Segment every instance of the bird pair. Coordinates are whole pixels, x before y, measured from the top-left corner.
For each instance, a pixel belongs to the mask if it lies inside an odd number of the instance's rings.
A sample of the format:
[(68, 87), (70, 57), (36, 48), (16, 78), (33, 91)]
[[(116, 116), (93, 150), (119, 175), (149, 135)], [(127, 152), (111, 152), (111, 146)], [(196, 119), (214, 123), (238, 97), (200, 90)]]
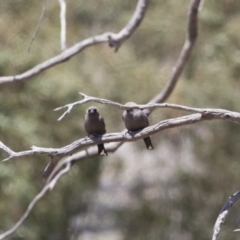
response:
[[(97, 136), (98, 135), (102, 135), (106, 133), (105, 123), (103, 118), (99, 113), (96, 107), (92, 106), (87, 109), (86, 114), (84, 118), (84, 127), (86, 131), (89, 135)], [(140, 109), (136, 108), (132, 108), (124, 111), (122, 115), (122, 118), (128, 131), (138, 131), (143, 129), (149, 125), (148, 119), (146, 114)], [(150, 137), (147, 137), (143, 139), (148, 150), (149, 149), (150, 150), (154, 149), (153, 145), (152, 145)], [(107, 152), (105, 148), (104, 149), (104, 144), (98, 144), (98, 154), (101, 155), (107, 155)], [(125, 106), (132, 107), (137, 106), (137, 104), (132, 102), (128, 102)]]

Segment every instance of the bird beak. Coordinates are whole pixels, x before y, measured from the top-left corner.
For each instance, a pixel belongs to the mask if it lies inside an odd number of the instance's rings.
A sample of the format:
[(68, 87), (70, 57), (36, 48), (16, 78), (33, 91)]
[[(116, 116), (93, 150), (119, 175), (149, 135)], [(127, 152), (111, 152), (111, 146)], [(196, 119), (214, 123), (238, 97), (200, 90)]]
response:
[(90, 109), (92, 110), (89, 110), (89, 114), (94, 114), (95, 110), (94, 109)]

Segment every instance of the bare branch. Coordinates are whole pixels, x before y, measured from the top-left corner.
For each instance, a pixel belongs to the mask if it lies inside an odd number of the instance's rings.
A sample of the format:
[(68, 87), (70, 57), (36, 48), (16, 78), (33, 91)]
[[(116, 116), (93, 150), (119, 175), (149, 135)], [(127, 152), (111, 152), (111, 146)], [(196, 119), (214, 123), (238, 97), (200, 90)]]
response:
[(198, 10), (201, 0), (192, 0), (190, 4), (188, 15), (188, 25), (187, 34), (185, 42), (175, 66), (173, 68), (171, 77), (167, 83), (165, 87), (160, 93), (160, 94), (153, 98), (150, 102), (160, 103), (165, 101), (167, 99), (174, 89), (177, 82), (186, 64), (192, 51), (194, 44), (197, 38), (198, 24)]
[(40, 26), (41, 23), (44, 16), (45, 11), (47, 6), (48, 0), (44, 0), (44, 2), (40, 18), (39, 19), (37, 26), (34, 33), (32, 37), (28, 48), (28, 52), (30, 52), (32, 44), (39, 30)]
[(60, 14), (61, 31), (60, 37), (61, 41), (61, 49), (62, 51), (66, 49), (66, 4), (65, 0), (58, 0), (61, 9)]
[[(23, 156), (34, 155), (36, 153), (41, 153), (38, 151), (30, 150), (17, 153), (13, 151), (5, 145), (0, 141), (0, 149), (3, 149), (6, 153), (10, 154), (8, 155), (10, 156), (2, 161), (5, 161), (9, 160), (13, 158), (18, 158)], [(33, 146), (32, 149), (34, 148)]]
[(240, 113), (223, 110), (214, 109), (212, 110), (208, 110), (201, 113), (193, 114), (171, 119), (164, 120), (154, 125), (152, 125), (140, 131), (134, 132), (127, 132), (125, 131), (121, 133), (111, 133), (94, 137), (87, 137), (77, 140), (74, 142), (61, 148), (44, 148), (33, 146), (31, 150), (19, 152), (15, 152), (8, 148), (1, 141), (0, 148), (1, 148), (10, 155), (8, 158), (3, 160), (4, 161), (11, 159), (37, 154), (44, 154), (49, 155), (53, 157), (57, 156), (61, 158), (67, 155), (70, 155), (80, 149), (101, 143), (118, 142), (130, 142), (138, 140), (146, 137), (169, 128), (180, 127), (178, 126), (193, 124), (201, 121), (218, 119), (231, 121), (240, 124)]
[(65, 105), (61, 107), (54, 109), (54, 111), (58, 111), (63, 109), (66, 108), (68, 109), (58, 118), (58, 121), (62, 120), (65, 116), (66, 114), (70, 113), (70, 112), (74, 106), (83, 104), (89, 102), (95, 102), (103, 104), (107, 104), (113, 106), (115, 106), (121, 109), (125, 109), (128, 108), (123, 105), (116, 102), (114, 102), (110, 100), (98, 98), (86, 95), (86, 94), (79, 92), (79, 93), (83, 98), (83, 100), (68, 104)]
[(58, 172), (58, 173), (52, 180), (52, 181), (47, 184), (41, 191), (32, 201), (25, 212), (15, 225), (9, 230), (0, 235), (0, 240), (2, 240), (7, 238), (10, 236), (20, 227), (30, 214), (33, 208), (48, 191), (48, 190), (52, 190), (59, 179), (70, 170), (70, 166), (72, 166), (68, 163), (66, 163), (65, 166), (65, 168)]
[(140, 24), (144, 17), (148, 6), (149, 0), (139, 0), (135, 11), (127, 26), (121, 30), (118, 34), (119, 35), (124, 37), (120, 40), (121, 41), (111, 38), (113, 37), (109, 36), (109, 44), (111, 47), (115, 47), (115, 51), (117, 51), (121, 45), (123, 41), (130, 37), (132, 35), (129, 33), (133, 33)]
[(230, 114), (235, 113), (237, 117), (239, 113), (226, 110), (222, 109), (199, 108), (193, 108), (191, 107), (168, 103), (151, 103), (144, 105), (137, 105), (133, 107), (126, 106), (122, 104), (110, 100), (89, 96), (85, 94), (81, 93), (80, 94), (85, 99), (73, 103), (67, 104), (61, 107), (54, 109), (54, 111), (58, 111), (67, 108), (67, 109), (58, 119), (58, 121), (62, 120), (66, 115), (66, 114), (70, 113), (70, 112), (74, 106), (79, 105), (90, 102), (94, 102), (107, 105), (113, 106), (118, 108), (122, 110), (134, 108), (145, 109), (150, 109), (152, 110), (158, 108), (168, 108), (185, 111), (187, 112), (198, 113), (203, 113), (205, 114), (209, 112), (213, 112), (226, 114), (229, 112)]
[(60, 54), (56, 56), (51, 58), (44, 62), (21, 74), (13, 76), (8, 76), (0, 77), (0, 84), (10, 82), (18, 81), (22, 81), (34, 76), (51, 67), (64, 62), (68, 60), (88, 47), (105, 42), (109, 42), (109, 45), (115, 47), (118, 49), (121, 44), (128, 38), (132, 35), (143, 19), (146, 12), (149, 0), (138, 0), (137, 6), (133, 16), (127, 25), (117, 34), (109, 32), (89, 38), (82, 41), (70, 47), (65, 50)]
[[(46, 174), (46, 178), (43, 179), (48, 181), (45, 182), (47, 183), (50, 182), (53, 178), (59, 171), (60, 170), (65, 167), (66, 163), (70, 162), (72, 167), (75, 163), (91, 157), (99, 155), (96, 147), (90, 147), (86, 149), (73, 154), (67, 157), (61, 162), (59, 164), (52, 172), (52, 173), (47, 176)], [(109, 143), (106, 147), (106, 144), (105, 147), (108, 153), (113, 153), (125, 142), (111, 142), (113, 143)], [(123, 131), (123, 133), (125, 132), (127, 131)]]
[[(138, 105), (133, 108), (136, 108), (145, 109), (166, 108), (171, 108), (173, 109), (186, 111), (188, 112), (201, 113), (205, 116), (211, 115), (213, 113), (224, 116), (224, 118), (231, 118), (231, 121), (239, 123), (239, 113), (235, 112), (231, 112), (223, 109), (207, 109), (193, 108), (179, 105), (175, 104), (161, 103), (163, 104), (157, 104), (149, 103), (151, 104), (142, 105)], [(99, 103), (117, 107), (121, 109), (127, 109), (132, 108), (109, 100), (88, 96), (86, 94), (80, 93), (84, 98), (83, 100), (69, 104), (66, 105), (62, 107), (57, 108), (55, 111), (67, 108), (67, 112), (66, 110), (63, 115), (58, 119), (58, 121), (62, 119), (66, 114), (70, 112), (72, 108), (76, 105), (86, 103), (91, 101)], [(79, 161), (88, 157), (94, 156), (97, 155), (96, 149), (91, 148), (86, 150), (85, 150), (75, 154), (74, 156), (70, 156), (69, 159), (72, 159), (72, 164), (74, 164), (74, 162)], [(111, 146), (105, 146), (108, 152), (114, 152), (125, 142), (120, 142), (118, 143), (112, 143)], [(49, 178), (49, 174), (47, 175), (44, 174), (50, 181), (54, 175), (55, 171), (54, 172)], [(229, 116), (233, 116), (234, 114), (234, 119)], [(121, 132), (124, 133), (125, 131)], [(52, 160), (50, 163), (51, 164)]]
[[(235, 193), (230, 197), (229, 198), (223, 206), (219, 214), (214, 226), (212, 240), (216, 240), (221, 228), (220, 227), (222, 223), (224, 223), (225, 220), (230, 211), (233, 206), (240, 198), (240, 189), (239, 191)], [(237, 230), (234, 231), (238, 231), (238, 228)]]

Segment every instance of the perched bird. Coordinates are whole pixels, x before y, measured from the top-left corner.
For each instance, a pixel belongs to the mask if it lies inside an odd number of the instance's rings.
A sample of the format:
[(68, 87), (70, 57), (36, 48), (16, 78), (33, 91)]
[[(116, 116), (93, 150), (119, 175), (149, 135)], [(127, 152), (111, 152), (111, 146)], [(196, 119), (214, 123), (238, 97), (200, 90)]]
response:
[[(149, 126), (147, 115), (140, 109), (134, 108), (136, 109), (129, 109), (124, 111), (122, 115), (122, 118), (128, 131), (138, 131), (143, 129)], [(150, 137), (147, 137), (143, 139), (148, 150), (150, 150), (154, 149)], [(133, 102), (129, 102), (124, 105), (127, 106), (132, 107), (137, 106), (137, 104)]]
[[(97, 136), (98, 135), (102, 135), (106, 133), (105, 124), (103, 117), (101, 117), (96, 107), (92, 106), (86, 110), (86, 114), (84, 118), (84, 127), (86, 131), (89, 135)], [(103, 156), (106, 155), (107, 155), (107, 153), (104, 147), (104, 144), (98, 144), (98, 154)]]

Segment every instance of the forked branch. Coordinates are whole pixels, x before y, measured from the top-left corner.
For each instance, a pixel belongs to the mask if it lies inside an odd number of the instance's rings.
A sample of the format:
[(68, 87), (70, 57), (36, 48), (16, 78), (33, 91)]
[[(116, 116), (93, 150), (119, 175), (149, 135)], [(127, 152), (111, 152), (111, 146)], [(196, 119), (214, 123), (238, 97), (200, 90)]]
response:
[(49, 59), (46, 61), (37, 65), (31, 69), (21, 74), (13, 76), (8, 76), (0, 77), (0, 84), (10, 82), (19, 81), (23, 81), (32, 77), (56, 65), (64, 62), (68, 60), (88, 47), (102, 43), (108, 42), (110, 46), (115, 47), (116, 51), (124, 41), (132, 35), (143, 19), (145, 15), (149, 1), (150, 0), (138, 0), (137, 6), (134, 13), (132, 17), (125, 27), (118, 33), (109, 32), (99, 35), (97, 35), (79, 42), (71, 47), (68, 48), (58, 55)]

